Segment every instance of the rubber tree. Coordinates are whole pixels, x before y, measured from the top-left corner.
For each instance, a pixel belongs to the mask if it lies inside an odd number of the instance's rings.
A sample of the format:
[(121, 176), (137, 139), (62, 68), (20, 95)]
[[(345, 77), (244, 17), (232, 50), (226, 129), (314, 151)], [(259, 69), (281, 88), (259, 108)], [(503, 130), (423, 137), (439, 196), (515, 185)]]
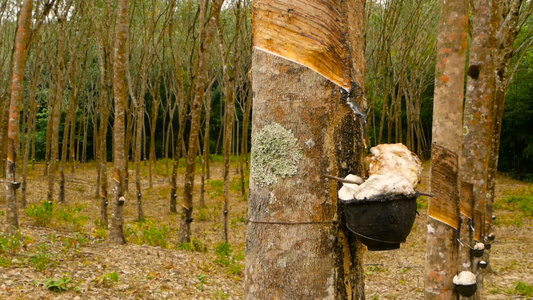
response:
[(343, 223), (342, 211), (336, 195), (341, 184), (323, 177), (327, 174), (342, 177), (349, 173), (362, 174), (360, 165), (363, 145), (365, 115), (361, 113), (365, 69), (363, 45), (364, 1), (272, 1), (258, 0), (253, 3), (253, 30), (254, 34), (252, 62), (253, 110), (250, 190), (246, 250), (245, 287), (245, 299), (364, 299), (361, 246), (350, 235)]
[(28, 47), (33, 4), (33, 0), (25, 0), (22, 5), (18, 21), (18, 28), (16, 34), (13, 67), (11, 82), (11, 95), (9, 113), (8, 136), (8, 145), (6, 165), (6, 178), (5, 182), (6, 188), (6, 196), (7, 204), (6, 219), (8, 227), (8, 232), (14, 232), (18, 230), (18, 214), (16, 190), (20, 185), (16, 182), (17, 157), (19, 145), (20, 133), (19, 129), (20, 111), (20, 106), (23, 93), (23, 82), (26, 59), (27, 47)]
[(126, 161), (125, 156), (125, 116), (127, 99), (128, 95), (127, 91), (126, 72), (126, 46), (128, 38), (129, 29), (128, 24), (129, 17), (128, 16), (129, 0), (119, 0), (117, 8), (116, 34), (115, 37), (113, 73), (114, 103), (115, 108), (113, 134), (113, 166), (114, 164), (113, 178), (115, 185), (113, 189), (114, 195), (112, 206), (112, 216), (109, 237), (109, 242), (113, 244), (125, 244), (126, 242), (123, 231), (124, 215), (124, 205), (126, 200), (124, 196), (125, 175), (126, 169), (125, 165)]
[(468, 1), (452, 0), (442, 1), (439, 32), (437, 43), (437, 57), (434, 94), (431, 175), (431, 190), (434, 195), (429, 201), (426, 250), (426, 266), (425, 299), (451, 299), (456, 297), (452, 279), (458, 269), (458, 248), (457, 235), (459, 228), (459, 191), (458, 186), (459, 159), (462, 147), (462, 122), (464, 79), (468, 33)]
[[(64, 100), (66, 75), (67, 71), (66, 60), (66, 44), (67, 16), (74, 1), (71, 0), (66, 2), (64, 7), (60, 6), (61, 2), (57, 2), (54, 11), (56, 17), (58, 22), (57, 52), (56, 56), (55, 77), (55, 93), (51, 105), (51, 115), (49, 120), (50, 124), (48, 128), (51, 130), (50, 135), (50, 150), (48, 176), (48, 184), (47, 201), (53, 202), (54, 188), (56, 177), (57, 164), (59, 156), (59, 133), (61, 118), (61, 112)], [(58, 197), (59, 201), (63, 202), (65, 198)]]
[(185, 179), (181, 212), (181, 218), (179, 232), (179, 242), (190, 242), (191, 236), (191, 228), (193, 204), (193, 190), (195, 178), (196, 163), (199, 141), (199, 132), (201, 123), (202, 107), (205, 95), (205, 89), (208, 83), (208, 76), (210, 51), (211, 41), (213, 40), (216, 29), (215, 22), (219, 17), (223, 0), (213, 0), (210, 15), (205, 18), (205, 25), (201, 23), (200, 34), (200, 38), (199, 55), (197, 71), (197, 80), (195, 90), (194, 99), (191, 105), (191, 123), (187, 154)]

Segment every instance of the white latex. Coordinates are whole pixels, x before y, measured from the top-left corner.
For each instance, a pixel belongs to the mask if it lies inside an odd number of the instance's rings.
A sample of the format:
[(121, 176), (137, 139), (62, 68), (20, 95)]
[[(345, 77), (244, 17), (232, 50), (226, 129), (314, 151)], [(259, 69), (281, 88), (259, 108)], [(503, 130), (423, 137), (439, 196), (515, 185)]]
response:
[(421, 173), (421, 163), (417, 156), (410, 151), (409, 151), (407, 147), (400, 143), (395, 144), (381, 144), (370, 149), (371, 155), (365, 158), (366, 162), (368, 165), (368, 174), (370, 177), (375, 174), (379, 174), (383, 175), (388, 174), (396, 174), (405, 177), (411, 184), (414, 190), (420, 181)]
[(357, 199), (373, 198), (377, 196), (389, 196), (402, 194), (406, 195), (415, 193), (415, 192), (410, 182), (403, 176), (390, 173), (392, 174), (383, 174), (385, 175), (376, 174), (369, 177), (364, 183), (360, 185), (358, 189), (354, 194), (354, 198)]
[(469, 271), (462, 271), (459, 275), (455, 275), (453, 279), (453, 283), (457, 285), (472, 285), (476, 283), (476, 275)]

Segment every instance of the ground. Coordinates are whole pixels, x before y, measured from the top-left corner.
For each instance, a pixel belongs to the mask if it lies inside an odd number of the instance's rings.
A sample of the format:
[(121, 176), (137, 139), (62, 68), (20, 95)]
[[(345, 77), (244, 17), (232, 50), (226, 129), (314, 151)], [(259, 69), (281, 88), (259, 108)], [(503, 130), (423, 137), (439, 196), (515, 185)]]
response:
[[(0, 299), (242, 299), (244, 290), (244, 251), (246, 228), (247, 204), (241, 193), (237, 164), (233, 163), (229, 219), (230, 227), (228, 243), (221, 243), (222, 181), (222, 164), (219, 160), (212, 163), (210, 180), (206, 182), (206, 207), (193, 209), (193, 241), (188, 244), (177, 244), (178, 216), (169, 212), (169, 189), (166, 161), (160, 161), (154, 171), (153, 188), (149, 188), (147, 165), (142, 166), (143, 197), (146, 222), (136, 222), (137, 211), (134, 193), (134, 168), (130, 166), (130, 185), (125, 209), (126, 223), (124, 229), (129, 243), (122, 246), (110, 246), (104, 242), (108, 231), (99, 228), (99, 199), (95, 197), (95, 165), (91, 163), (77, 165), (73, 174), (68, 167), (66, 205), (53, 204), (54, 216), (40, 202), (46, 198), (47, 183), (42, 164), (36, 164), (29, 174), (28, 203), (26, 210), (20, 209), (21, 230), (18, 238), (9, 237), (0, 233)], [(506, 299), (524, 297), (521, 293), (533, 293), (533, 239), (531, 235), (533, 203), (523, 201), (525, 195), (533, 198), (533, 185), (498, 176), (495, 229), (496, 239), (490, 253), (490, 270), (485, 273), (483, 299)], [(423, 299), (426, 222), (426, 199), (419, 198), (419, 216), (409, 237), (399, 250), (365, 253), (366, 299)], [(0, 195), (0, 228), (5, 228), (5, 197)], [(200, 193), (200, 177), (197, 176), (195, 193), (198, 200)], [(427, 191), (427, 172), (419, 189)], [(181, 169), (180, 183), (184, 177)]]

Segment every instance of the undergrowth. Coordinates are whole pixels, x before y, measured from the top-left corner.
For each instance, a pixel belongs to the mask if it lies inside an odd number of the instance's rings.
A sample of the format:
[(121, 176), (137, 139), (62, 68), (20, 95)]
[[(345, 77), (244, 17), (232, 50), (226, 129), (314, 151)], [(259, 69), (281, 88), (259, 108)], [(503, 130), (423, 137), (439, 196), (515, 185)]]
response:
[(40, 205), (32, 204), (25, 209), (26, 214), (33, 222), (35, 226), (46, 227), (63, 227), (76, 230), (77, 231), (81, 231), (89, 219), (90, 218), (82, 213), (86, 206), (81, 204), (67, 205), (55, 205), (51, 202), (47, 201), (42, 201)]
[(149, 220), (127, 224), (126, 224), (124, 228), (124, 233), (125, 237), (129, 242), (140, 245), (145, 244), (153, 246), (159, 246), (163, 248), (170, 248), (168, 241), (170, 233), (167, 225), (161, 224), (163, 225), (157, 224), (153, 221)]

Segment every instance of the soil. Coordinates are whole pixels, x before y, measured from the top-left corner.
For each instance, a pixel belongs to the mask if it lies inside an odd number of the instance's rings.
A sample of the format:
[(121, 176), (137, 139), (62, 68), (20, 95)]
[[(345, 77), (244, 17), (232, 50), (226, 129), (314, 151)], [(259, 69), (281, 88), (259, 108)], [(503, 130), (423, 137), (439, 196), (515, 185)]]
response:
[[(222, 162), (213, 162), (211, 168), (211, 181), (207, 181), (205, 195), (206, 207), (194, 209), (192, 228), (193, 243), (185, 245), (177, 243), (179, 216), (169, 212), (169, 188), (166, 163), (160, 160), (153, 176), (153, 188), (149, 187), (147, 165), (142, 166), (143, 205), (147, 221), (140, 223), (135, 220), (137, 213), (133, 166), (130, 166), (130, 185), (125, 209), (127, 245), (111, 246), (105, 243), (106, 231), (99, 228), (100, 199), (95, 197), (96, 170), (93, 163), (78, 164), (72, 174), (68, 168), (67, 179), (66, 206), (54, 203), (54, 210), (61, 210), (68, 215), (65, 222), (55, 217), (43, 224), (28, 216), (21, 207), (19, 213), (21, 235), (25, 237), (20, 245), (7, 245), (5, 235), (0, 238), (0, 276), (0, 299), (242, 299), (244, 291), (244, 254), (246, 230), (247, 203), (240, 190), (240, 179), (235, 165), (232, 169), (231, 200), (229, 214), (229, 244), (220, 244), (222, 237)], [(484, 274), (482, 299), (513, 299), (522, 297), (515, 287), (521, 282), (533, 289), (533, 237), (531, 233), (533, 218), (514, 211), (496, 210), (498, 225), (494, 229), (496, 239), (490, 252), (490, 266)], [(420, 198), (422, 208), (409, 237), (398, 251), (365, 252), (366, 299), (423, 299), (426, 223), (426, 211)], [(43, 173), (44, 164), (36, 164), (30, 172), (27, 192), (28, 206), (37, 205), (46, 198), (47, 178)], [(498, 176), (497, 201), (508, 195), (533, 194), (533, 185)], [(0, 197), (0, 228), (5, 228), (5, 198), (3, 193)], [(201, 192), (200, 179), (197, 175), (195, 191), (198, 200)], [(428, 191), (427, 175), (425, 171), (424, 181), (418, 190)], [(81, 211), (77, 214), (69, 208), (78, 207)], [(179, 177), (183, 182), (183, 170)]]

